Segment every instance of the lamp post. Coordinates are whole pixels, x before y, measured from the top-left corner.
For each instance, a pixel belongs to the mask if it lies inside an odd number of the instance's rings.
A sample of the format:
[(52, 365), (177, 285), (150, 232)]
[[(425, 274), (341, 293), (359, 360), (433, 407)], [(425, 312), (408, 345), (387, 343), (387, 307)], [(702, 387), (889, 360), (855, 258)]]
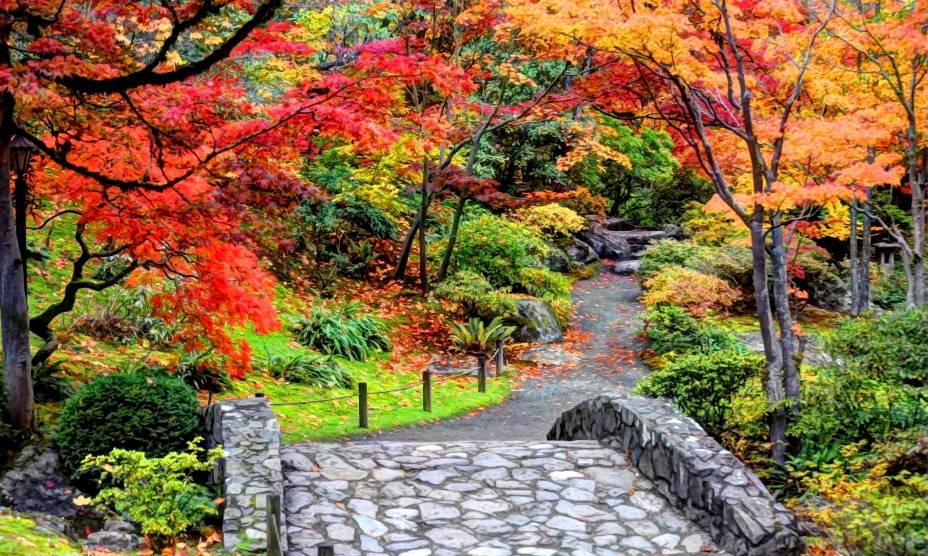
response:
[(26, 221), (28, 185), (26, 180), (26, 176), (30, 166), (32, 154), (35, 149), (34, 145), (26, 138), (16, 134), (12, 140), (10, 146), (12, 168), (16, 173), (14, 194), (16, 234), (20, 252), (24, 284), (24, 288), (28, 293), (28, 282), (27, 271), (28, 251), (26, 241)]

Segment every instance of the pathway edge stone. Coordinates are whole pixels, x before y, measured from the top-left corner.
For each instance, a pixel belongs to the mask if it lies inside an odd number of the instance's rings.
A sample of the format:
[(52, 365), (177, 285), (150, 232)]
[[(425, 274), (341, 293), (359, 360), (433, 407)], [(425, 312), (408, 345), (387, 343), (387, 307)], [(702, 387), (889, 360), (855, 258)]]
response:
[(642, 474), (656, 483), (657, 489), (689, 518), (704, 528), (722, 548), (740, 556), (797, 556), (805, 550), (799, 522), (795, 515), (772, 497), (758, 477), (732, 454), (723, 448), (694, 421), (663, 401), (617, 392), (602, 395), (582, 402), (559, 417), (547, 435), (548, 440), (597, 440), (629, 455)]

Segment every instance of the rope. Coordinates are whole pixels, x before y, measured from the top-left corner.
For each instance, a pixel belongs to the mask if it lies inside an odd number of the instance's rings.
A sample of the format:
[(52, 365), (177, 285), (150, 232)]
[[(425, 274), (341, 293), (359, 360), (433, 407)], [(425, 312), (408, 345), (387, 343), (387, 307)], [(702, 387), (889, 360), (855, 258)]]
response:
[[(287, 402), (273, 403), (276, 406), (283, 406), (302, 405), (320, 403), (339, 400), (343, 399), (356, 398), (358, 394), (354, 394), (318, 399)], [(416, 382), (391, 389), (367, 392), (369, 397), (373, 395), (397, 392), (421, 386), (423, 382)], [(445, 375), (439, 378), (432, 380), (432, 384), (440, 383), (467, 375), (471, 375), (472, 371), (465, 371), (465, 372), (449, 375)]]

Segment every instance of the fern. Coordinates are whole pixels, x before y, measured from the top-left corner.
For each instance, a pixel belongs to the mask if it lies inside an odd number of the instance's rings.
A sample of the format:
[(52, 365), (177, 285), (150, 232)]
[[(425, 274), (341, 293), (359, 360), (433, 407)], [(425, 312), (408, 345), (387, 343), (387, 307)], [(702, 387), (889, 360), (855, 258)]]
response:
[(501, 317), (496, 317), (486, 324), (479, 318), (471, 318), (465, 323), (451, 323), (451, 338), (456, 347), (462, 351), (476, 355), (488, 355), (495, 347), (497, 342), (501, 340), (506, 341), (515, 331), (517, 327), (505, 325)]
[(273, 377), (285, 380), (292, 383), (308, 384), (314, 386), (332, 388), (351, 388), (353, 381), (350, 372), (327, 356), (314, 354), (297, 354), (289, 357), (281, 355), (268, 353), (266, 358), (260, 364), (261, 370)]
[(302, 344), (320, 351), (325, 354), (341, 356), (351, 360), (362, 361), (379, 351), (390, 351), (391, 345), (386, 333), (386, 326), (383, 321), (372, 316), (359, 314), (360, 303), (348, 303), (331, 309), (319, 303), (313, 307), (308, 318), (299, 319), (292, 327), (296, 340)]

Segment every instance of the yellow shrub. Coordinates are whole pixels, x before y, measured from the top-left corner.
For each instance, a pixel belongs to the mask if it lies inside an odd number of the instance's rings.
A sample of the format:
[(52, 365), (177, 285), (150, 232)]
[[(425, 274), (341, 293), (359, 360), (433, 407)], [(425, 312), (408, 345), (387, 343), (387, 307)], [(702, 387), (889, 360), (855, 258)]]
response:
[(512, 214), (512, 219), (520, 223), (545, 239), (551, 241), (567, 238), (582, 229), (585, 222), (583, 218), (571, 209), (555, 203), (536, 205), (519, 209)]
[(646, 292), (642, 298), (643, 303), (650, 307), (663, 303), (667, 303), (681, 307), (694, 316), (700, 317), (705, 316), (708, 311), (725, 312), (736, 302), (739, 296), (738, 291), (730, 286), (720, 278), (682, 267), (672, 266), (663, 269), (644, 283)]

